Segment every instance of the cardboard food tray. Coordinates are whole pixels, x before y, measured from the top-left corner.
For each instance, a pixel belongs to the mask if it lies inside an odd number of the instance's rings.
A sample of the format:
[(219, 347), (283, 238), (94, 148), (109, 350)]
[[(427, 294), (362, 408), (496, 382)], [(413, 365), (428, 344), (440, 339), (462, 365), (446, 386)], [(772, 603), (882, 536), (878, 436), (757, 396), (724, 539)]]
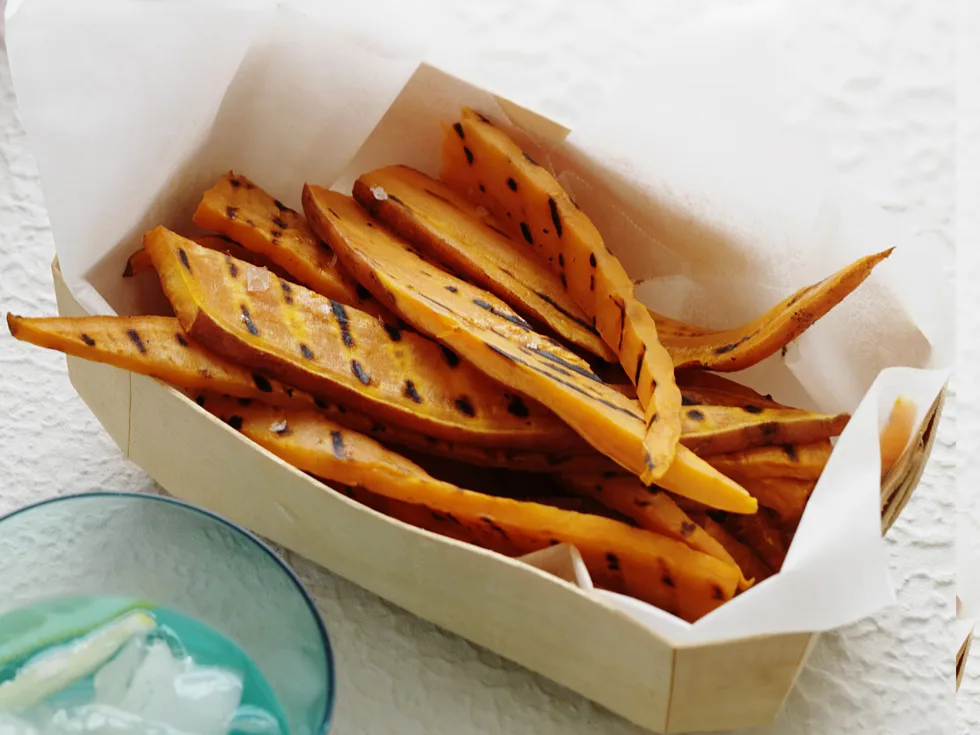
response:
[[(603, 117), (633, 130), (606, 132), (602, 123), (575, 132), (429, 65), (412, 63), (342, 33), (337, 17), (328, 29), (278, 11), (250, 20), (227, 12), (183, 18), (180, 10), (136, 3), (110, 23), (80, 5), (16, 16), (8, 24), (8, 47), (23, 119), (35, 149), (58, 250), (54, 273), (59, 313), (158, 313), (167, 306), (150, 279), (123, 281), (122, 267), (146, 230), (160, 223), (185, 233), (201, 192), (232, 167), (295, 208), (305, 180), (345, 190), (359, 173), (397, 162), (437, 174), (439, 130), (467, 103), (491, 115), (567, 185), (658, 310), (706, 325), (752, 317), (799, 286), (813, 282), (858, 256), (895, 244), (876, 219), (828, 195), (824, 172), (764, 122), (774, 117), (746, 96), (752, 88), (718, 78), (718, 71), (738, 68), (771, 36), (761, 23), (755, 41), (725, 28), (700, 41), (678, 40), (669, 76), (644, 80), (648, 97), (666, 105), (653, 119), (610, 104)], [(945, 313), (909, 301), (919, 292), (946, 293), (928, 276), (929, 253), (910, 258), (892, 257), (853, 296), (791, 346), (789, 357), (766, 361), (744, 379), (787, 403), (854, 413), (808, 506), (783, 571), (691, 626), (647, 605), (595, 589), (563, 568), (514, 560), (411, 527), (365, 508), (268, 454), (167, 386), (150, 378), (69, 357), (71, 382), (124, 453), (173, 495), (220, 513), (426, 619), (568, 687), (658, 733), (713, 731), (762, 725), (774, 719), (822, 631), (872, 613), (893, 598), (880, 533), (894, 522), (914, 490), (934, 441), (946, 380)], [(878, 426), (897, 391), (917, 400), (919, 431), (879, 492)], [(46, 62), (87, 43), (86, 27), (101, 41), (75, 54), (100, 70)], [(767, 166), (793, 175), (745, 181), (741, 173)], [(759, 54), (758, 89), (774, 89), (763, 77), (772, 60)], [(636, 170), (618, 167), (618, 143)], [(724, 94), (738, 87), (739, 106), (729, 106)], [(680, 146), (692, 133), (701, 135), (695, 148)], [(701, 109), (716, 100), (727, 114)], [(73, 105), (87, 115), (64, 116)], [(646, 134), (655, 117), (657, 136)]]

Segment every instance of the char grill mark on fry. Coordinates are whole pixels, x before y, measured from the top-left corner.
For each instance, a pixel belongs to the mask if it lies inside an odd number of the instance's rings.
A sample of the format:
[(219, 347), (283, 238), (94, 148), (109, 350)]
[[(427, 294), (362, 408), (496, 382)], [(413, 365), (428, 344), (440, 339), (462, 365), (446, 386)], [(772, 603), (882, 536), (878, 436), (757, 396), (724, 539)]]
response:
[[(736, 567), (693, 549), (684, 543), (603, 517), (569, 511), (546, 505), (472, 492), (434, 478), (417, 465), (368, 438), (333, 423), (314, 410), (293, 412), (256, 403), (243, 408), (234, 400), (208, 394), (205, 408), (224, 420), (235, 419), (235, 428), (248, 438), (302, 471), (348, 486), (350, 497), (372, 503), (363, 493), (368, 492), (385, 502), (373, 506), (403, 518), (412, 507), (411, 521), (431, 530), (434, 523), (454, 537), (514, 556), (545, 548), (554, 540), (576, 545), (597, 583), (661, 607), (687, 620), (695, 620), (733, 596), (740, 576)], [(274, 428), (284, 424), (290, 429), (287, 435), (278, 434)], [(401, 513), (394, 511), (392, 504), (403, 504)]]
[[(164, 288), (187, 332), (229, 359), (318, 396), (341, 401), (406, 430), (415, 429), (430, 436), (472, 444), (542, 451), (581, 451), (585, 444), (573, 431), (540, 404), (526, 400), (530, 415), (521, 419), (507, 410), (513, 393), (420, 334), (404, 330), (394, 342), (381, 321), (348, 305), (337, 311), (330, 300), (298, 285), (291, 287), (292, 304), (285, 304), (277, 288), (250, 293), (241, 282), (228, 278), (223, 255), (199, 247), (162, 227), (148, 233), (145, 245), (160, 272)], [(412, 379), (419, 394), (428, 399), (420, 405), (404, 392), (405, 379)], [(181, 267), (175, 248), (184, 247), (194, 273)], [(241, 305), (247, 305), (248, 321), (243, 323)]]
[[(433, 264), (404, 256), (404, 246), (399, 237), (376, 228), (366, 228), (368, 214), (352, 198), (307, 184), (303, 197), (304, 209), (315, 231), (333, 247), (350, 271), (382, 292), (396, 292), (399, 315), (418, 329), (440, 339), (490, 375), (526, 395), (534, 393), (602, 453), (639, 475), (648, 468), (651, 458), (644, 448), (642, 411), (637, 403), (602, 382), (582, 359), (554, 344), (545, 349), (546, 339), (501, 317), (509, 308), (487, 292), (440, 270)], [(677, 487), (680, 476), (689, 487), (683, 490), (739, 512), (755, 512), (755, 501), (742, 488), (713, 470), (709, 465), (687, 450), (677, 450), (672, 467), (664, 469), (663, 477)], [(445, 288), (446, 284), (456, 287), (455, 293)], [(339, 213), (339, 217), (329, 216), (330, 209)]]
[(741, 326), (726, 330), (713, 330), (688, 324), (651, 312), (657, 323), (661, 340), (673, 359), (676, 368), (699, 367), (731, 372), (743, 370), (782, 350), (859, 287), (871, 274), (873, 269), (892, 253), (890, 249), (857, 260), (820, 282), (804, 287), (757, 318)]
[(316, 237), (303, 217), (272, 197), (243, 176), (229, 172), (221, 177), (204, 195), (193, 217), (194, 223), (200, 227), (216, 231), (240, 243), (246, 248), (269, 259), (298, 282), (331, 299), (392, 321), (391, 314), (372, 298), (357, 288), (357, 284), (337, 263), (333, 255)]
[[(389, 166), (361, 176), (353, 187), (354, 198), (374, 217), (439, 263), (494, 294), (536, 327), (557, 334), (570, 343), (605, 360), (615, 360), (615, 355), (599, 337), (582, 311), (564, 291), (559, 278), (548, 269), (540, 267), (538, 256), (503, 232), (490, 217), (442, 183), (406, 166)], [(389, 195), (380, 200), (372, 193), (380, 187)]]
[[(679, 412), (682, 399), (673, 379), (673, 361), (659, 341), (655, 320), (634, 296), (632, 282), (619, 261), (609, 251), (591, 220), (583, 213), (546, 169), (536, 164), (499, 128), (483, 121), (478, 113), (464, 108), (459, 123), (465, 135), (467, 149), (473, 154), (464, 161), (459, 138), (450, 132), (443, 139), (441, 178), (475, 203), (487, 208), (515, 239), (523, 239), (554, 272), (564, 288), (594, 325), (608, 346), (613, 348), (629, 376), (649, 375), (653, 380), (635, 386), (646, 417), (644, 461), (639, 471), (646, 484), (656, 481), (670, 467), (680, 434)], [(516, 190), (504, 184), (509, 175), (517, 182)], [(646, 367), (636, 368), (638, 359)]]

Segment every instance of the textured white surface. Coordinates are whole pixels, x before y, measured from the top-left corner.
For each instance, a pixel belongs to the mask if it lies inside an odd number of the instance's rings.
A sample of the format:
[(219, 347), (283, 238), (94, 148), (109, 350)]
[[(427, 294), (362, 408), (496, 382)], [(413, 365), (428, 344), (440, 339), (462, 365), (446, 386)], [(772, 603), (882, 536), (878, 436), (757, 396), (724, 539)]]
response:
[[(980, 298), (975, 285), (980, 277), (980, 249), (976, 244), (980, 235), (980, 210), (976, 204), (980, 199), (980, 49), (975, 42), (980, 32), (980, 5), (966, 0), (960, 4), (958, 79), (957, 194), (957, 241), (961, 244), (957, 269), (958, 293), (959, 397), (962, 417), (958, 427), (958, 522), (957, 553), (960, 566), (975, 567), (980, 557), (980, 496), (977, 492), (980, 476), (980, 385), (974, 378), (980, 349), (975, 337), (980, 326)], [(980, 649), (975, 643), (957, 699), (958, 733), (968, 735), (980, 731)], [(980, 600), (980, 588), (957, 590), (975, 605)], [(975, 572), (972, 580), (975, 585), (980, 578)]]
[[(954, 67), (956, 34), (952, 1), (858, 2), (794, 2), (807, 21), (785, 47), (795, 49), (805, 82), (799, 89), (798, 114), (822, 134), (838, 168), (882, 205), (909, 218), (912, 227), (930, 234), (938, 257), (952, 268), (954, 199)], [(761, 733), (944, 733), (952, 730), (952, 652), (956, 647), (948, 632), (953, 596), (953, 442), (958, 400), (949, 399), (936, 450), (920, 487), (887, 541), (899, 604), (875, 617), (822, 638), (777, 724)], [(633, 733), (636, 729), (567, 691), (398, 610), (349, 583), (294, 560), (316, 592), (335, 645), (340, 678), (335, 733)], [(602, 100), (609, 77), (643, 61), (648, 29), (667, 29), (713, 8), (753, 4), (720, 0), (677, 3), (617, 0), (591, 4), (552, 0), (500, 0), (491, 4), (437, 1), (447, 31), (433, 56), (436, 62), (568, 124)], [(153, 482), (125, 461), (69, 385), (61, 356), (18, 344), (3, 333), (0, 342), (0, 513), (50, 495), (96, 488), (152, 490)], [(0, 55), (0, 312), (55, 314), (49, 267), (54, 250), (33, 159), (18, 120), (5, 56)], [(980, 716), (961, 704), (964, 732), (976, 732)], [(977, 694), (980, 678), (970, 678), (965, 687)]]

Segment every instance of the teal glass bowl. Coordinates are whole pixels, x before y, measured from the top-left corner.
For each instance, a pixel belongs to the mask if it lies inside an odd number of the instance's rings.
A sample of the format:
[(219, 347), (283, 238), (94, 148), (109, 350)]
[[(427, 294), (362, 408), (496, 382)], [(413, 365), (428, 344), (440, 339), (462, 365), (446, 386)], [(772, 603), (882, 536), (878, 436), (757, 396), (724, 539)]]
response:
[(334, 664), (328, 634), (313, 599), (279, 556), (251, 532), (211, 512), (171, 498), (146, 494), (95, 492), (60, 497), (24, 507), (0, 519), (0, 615), (51, 599), (84, 596), (137, 598), (178, 611), (209, 626), (238, 645), (257, 665), (277, 697), (291, 735), (321, 735), (329, 730), (335, 693)]

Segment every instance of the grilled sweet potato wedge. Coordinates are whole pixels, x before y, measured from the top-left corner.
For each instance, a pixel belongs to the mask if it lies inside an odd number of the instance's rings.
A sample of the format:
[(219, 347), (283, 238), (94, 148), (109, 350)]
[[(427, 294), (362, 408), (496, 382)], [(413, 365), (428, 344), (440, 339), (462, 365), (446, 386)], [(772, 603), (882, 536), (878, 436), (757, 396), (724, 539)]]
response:
[(244, 176), (229, 172), (219, 178), (212, 188), (206, 191), (192, 218), (199, 227), (219, 232), (278, 265), (297, 282), (340, 303), (392, 321), (391, 314), (379, 304), (345, 271), (329, 248), (316, 237), (303, 217), (268, 194)]
[(720, 524), (737, 539), (751, 548), (775, 574), (780, 571), (787, 553), (787, 548), (784, 534), (774, 525), (765, 511), (749, 516), (728, 515)]
[(17, 339), (74, 356), (157, 378), (178, 388), (217, 391), (246, 399), (262, 400), (268, 403), (299, 408), (313, 407), (314, 401), (311, 396), (221, 357), (205, 349), (184, 331), (176, 318), (152, 316), (131, 317), (99, 316), (75, 318), (28, 318), (7, 314), (8, 331)]
[(537, 255), (515, 241), (476, 206), (455, 192), (444, 183), (407, 166), (389, 166), (361, 176), (353, 186), (353, 196), (370, 214), (424, 252), (471, 282), (491, 292), (542, 331), (560, 337), (568, 344), (586, 351), (606, 361), (616, 361), (616, 355), (602, 339), (590, 321), (564, 289), (558, 276), (543, 266)]
[(632, 281), (618, 259), (609, 251), (591, 220), (584, 214), (547, 169), (538, 165), (503, 131), (482, 114), (465, 108), (459, 121), (445, 131), (442, 153), (441, 178), (493, 213), (515, 240), (533, 248), (557, 275), (570, 296), (590, 319), (632, 380), (645, 411), (644, 447), (651, 460), (641, 473), (647, 485), (658, 479), (670, 464), (679, 439), (681, 397), (673, 377), (673, 360), (659, 340), (656, 324), (646, 307), (635, 298)]
[(730, 454), (718, 454), (707, 457), (706, 461), (721, 472), (737, 480), (752, 478), (758, 479), (787, 478), (816, 481), (821, 475), (832, 452), (832, 443), (828, 440), (802, 444), (789, 444), (753, 448)]
[(760, 408), (748, 405), (739, 407), (717, 406), (704, 406), (688, 407), (683, 410), (683, 444), (701, 456), (731, 453), (762, 446), (802, 444), (821, 441), (840, 434), (851, 417), (847, 414), (829, 415), (819, 414), (797, 409)]
[[(487, 374), (518, 391), (535, 396), (570, 425), (599, 451), (638, 475), (645, 473), (652, 461), (644, 446), (645, 429), (639, 405), (603, 383), (585, 362), (553, 340), (535, 333), (526, 321), (495, 296), (439, 269), (397, 236), (374, 226), (367, 212), (350, 197), (307, 184), (303, 196), (304, 209), (317, 234), (329, 242), (349, 270), (408, 322), (462, 354)], [(677, 451), (675, 461), (661, 473), (659, 484), (713, 505), (741, 512), (753, 512), (755, 503), (747, 493), (683, 447)]]
[(802, 288), (757, 318), (741, 326), (725, 330), (712, 330), (683, 323), (653, 312), (661, 342), (670, 354), (676, 368), (696, 366), (713, 370), (732, 372), (746, 369), (779, 351), (794, 340), (856, 289), (869, 276), (874, 268), (892, 253), (891, 249), (859, 259), (820, 282)]
[(788, 408), (777, 402), (769, 395), (763, 395), (752, 389), (723, 376), (703, 370), (690, 368), (677, 370), (675, 375), (685, 406), (704, 405), (733, 406), (751, 406), (755, 408)]
[(675, 540), (599, 516), (578, 513), (545, 505), (476, 493), (432, 478), (421, 468), (365, 436), (351, 432), (314, 411), (293, 411), (256, 403), (242, 407), (236, 401), (208, 395), (203, 406), (251, 440), (297, 468), (322, 478), (364, 488), (390, 499), (423, 507), (463, 527), (459, 532), (465, 540), (482, 545), (479, 540), (496, 535), (515, 553), (527, 553), (561, 542), (577, 546), (589, 570), (607, 586), (655, 605), (688, 620), (695, 620), (732, 597), (739, 579), (738, 569)]
[(248, 290), (244, 263), (233, 276), (225, 256), (201, 247), (160, 226), (147, 234), (144, 241), (180, 322), (187, 333), (218, 354), (325, 399), (341, 403), (383, 421), (441, 439), (476, 445), (530, 449), (537, 452), (579, 450), (583, 443), (564, 423), (537, 403), (499, 385), (451, 351), (418, 334), (382, 323), (379, 319), (277, 278), (263, 290)]
[(695, 519), (707, 533), (724, 547), (735, 561), (741, 570), (744, 577), (752, 580), (757, 584), (772, 576), (773, 572), (752, 549), (731, 535), (728, 531), (709, 516), (703, 515)]
[[(575, 474), (562, 476), (561, 480), (564, 487), (572, 492), (596, 502), (633, 520), (639, 527), (654, 531), (682, 542), (694, 549), (710, 555), (728, 564), (736, 565), (736, 562), (723, 546), (700, 527), (678, 506), (668, 494), (655, 487), (645, 487), (638, 478), (631, 476), (604, 477), (600, 475)], [(747, 579), (740, 580), (740, 588), (747, 587)]]
[[(278, 277), (291, 280), (289, 274), (261, 254), (248, 250), (229, 238), (216, 235), (206, 235), (188, 238), (203, 247), (227, 254), (232, 257), (258, 267), (267, 269)], [(153, 269), (152, 262), (146, 250), (141, 249), (130, 255), (123, 276), (127, 278), (132, 277)]]

